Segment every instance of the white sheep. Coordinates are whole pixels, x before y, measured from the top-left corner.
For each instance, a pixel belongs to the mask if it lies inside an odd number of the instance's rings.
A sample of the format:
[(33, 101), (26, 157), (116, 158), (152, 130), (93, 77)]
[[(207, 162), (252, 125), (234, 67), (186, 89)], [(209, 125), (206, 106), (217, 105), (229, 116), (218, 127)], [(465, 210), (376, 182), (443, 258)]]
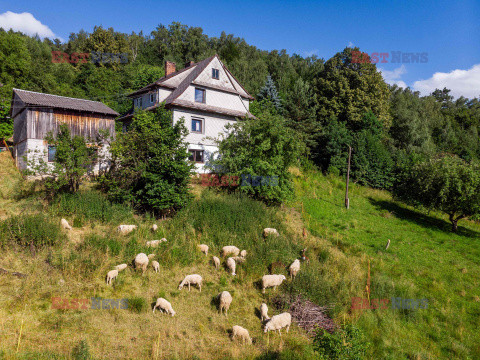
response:
[(245, 262), (247, 260), (243, 257), (241, 256), (232, 256), (234, 257), (230, 257), (235, 260), (235, 262), (240, 264)]
[(125, 235), (131, 232), (136, 229), (137, 229), (137, 225), (119, 225), (117, 228), (117, 232), (122, 233), (120, 234)]
[(236, 325), (232, 327), (232, 340), (233, 340), (237, 337), (238, 337), (243, 340), (242, 341), (243, 343), (247, 342), (248, 344), (252, 344), (252, 339), (250, 338), (248, 330), (240, 326)]
[(213, 255), (212, 259), (216, 269), (218, 270), (220, 266), (220, 259), (218, 257), (214, 256)]
[(153, 267), (155, 272), (158, 273), (159, 271), (159, 264), (158, 262), (154, 260), (154, 261), (151, 262), (152, 266)]
[(180, 284), (178, 289), (181, 290), (183, 289), (184, 285), (188, 284), (188, 288), (190, 292), (190, 286), (192, 285), (196, 285), (200, 288), (199, 289), (201, 293), (202, 280), (203, 280), (201, 276), (197, 274), (190, 274), (192, 275), (187, 275)]
[(158, 228), (157, 224), (153, 224), (151, 228), (152, 231), (155, 232), (156, 232)]
[(163, 238), (159, 240), (155, 240), (147, 241), (146, 244), (147, 247), (158, 247), (162, 242), (166, 242), (168, 241), (164, 238)]
[(118, 270), (112, 270), (107, 273), (106, 280), (107, 285), (110, 285), (112, 280), (114, 280), (118, 275)]
[(279, 235), (278, 231), (274, 228), (265, 228), (263, 231), (263, 236), (266, 237), (270, 235), (273, 235), (278, 237)]
[(153, 313), (154, 313), (156, 308), (158, 308), (162, 313), (164, 312), (171, 315), (173, 317), (176, 313), (173, 309), (171, 303), (165, 299), (163, 298), (158, 298), (154, 307), (153, 308)]
[(281, 314), (272, 316), (272, 317), (265, 325), (264, 329), (264, 333), (266, 333), (271, 330), (274, 331), (278, 330), (278, 331), (281, 337), (281, 332), (280, 330), (285, 327), (286, 327), (286, 332), (288, 333), (291, 323), (291, 317), (290, 313), (286, 312)]
[(199, 244), (201, 245), (198, 245), (199, 250), (205, 254), (206, 257), (208, 255), (208, 251), (209, 249), (208, 245), (204, 244)]
[(274, 287), (274, 291), (275, 290), (277, 286), (281, 285), (284, 280), (287, 278), (283, 275), (273, 274), (275, 275), (264, 275), (262, 278), (262, 293), (265, 293), (265, 289), (269, 287)]
[(233, 299), (231, 295), (228, 291), (223, 291), (222, 293), (218, 295), (219, 308), (219, 312), (222, 313), (223, 309), (225, 312), (225, 314), (227, 317), (227, 313)]
[(226, 262), (226, 264), (231, 273), (231, 275), (235, 276), (236, 274), (235, 272), (236, 268), (236, 264), (235, 260), (231, 257), (229, 257)]
[(148, 262), (149, 264), (149, 259), (146, 254), (142, 253), (138, 253), (140, 254), (136, 255), (134, 262), (135, 263), (135, 267), (136, 269), (141, 268), (143, 273), (147, 270)]
[(268, 315), (268, 307), (266, 303), (262, 303), (260, 307), (261, 319), (262, 323), (263, 322), (270, 319)]
[(244, 258), (246, 258), (247, 254), (247, 251), (245, 250), (243, 250), (240, 252), (240, 256)]
[(149, 260), (153, 259), (156, 255), (153, 253), (152, 253), (147, 256)]
[(300, 270), (300, 261), (301, 260), (297, 259), (289, 266), (289, 271), (292, 281), (296, 276), (297, 274)]
[(222, 256), (224, 256), (224, 257), (231, 254), (234, 256), (235, 256), (239, 255), (240, 251), (240, 249), (235, 246), (224, 246), (222, 249)]
[(61, 227), (68, 230), (71, 230), (72, 228), (69, 224), (67, 220), (62, 218), (61, 221)]
[(128, 265), (126, 264), (122, 264), (115, 266), (114, 269), (120, 272), (121, 271), (127, 268)]

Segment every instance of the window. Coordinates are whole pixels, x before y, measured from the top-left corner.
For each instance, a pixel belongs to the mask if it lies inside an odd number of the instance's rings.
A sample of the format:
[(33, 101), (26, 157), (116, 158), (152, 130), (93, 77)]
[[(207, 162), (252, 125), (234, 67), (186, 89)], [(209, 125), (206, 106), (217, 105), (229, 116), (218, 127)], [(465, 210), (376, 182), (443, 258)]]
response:
[(53, 162), (55, 161), (56, 147), (54, 146), (48, 146), (48, 162)]
[(219, 77), (219, 70), (214, 68), (212, 68), (212, 77), (213, 79), (217, 79), (218, 81)]
[(198, 119), (192, 118), (191, 128), (191, 132), (198, 133), (203, 133), (203, 121), (202, 119)]
[(150, 103), (153, 103), (154, 104), (156, 100), (156, 95), (155, 93), (151, 93), (150, 96)]
[(203, 89), (195, 88), (195, 102), (205, 103), (205, 90)]
[(140, 107), (141, 109), (142, 105), (142, 97), (140, 97), (136, 99), (136, 107)]
[(203, 163), (204, 161), (204, 151), (202, 150), (189, 150), (190, 153), (189, 160), (198, 163)]

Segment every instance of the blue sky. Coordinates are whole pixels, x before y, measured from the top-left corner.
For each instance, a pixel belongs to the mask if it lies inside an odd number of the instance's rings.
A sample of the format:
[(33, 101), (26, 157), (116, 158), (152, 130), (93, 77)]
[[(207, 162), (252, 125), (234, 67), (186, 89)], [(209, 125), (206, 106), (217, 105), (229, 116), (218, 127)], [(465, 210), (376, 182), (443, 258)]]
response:
[[(286, 49), (289, 54), (297, 53), (303, 56), (311, 54), (327, 59), (347, 46), (353, 45), (368, 53), (399, 51), (409, 53), (428, 53), (428, 63), (388, 63), (379, 65), (387, 81), (405, 86), (427, 93), (436, 87), (450, 86), (456, 96), (480, 97), (480, 1), (343, 1), (256, 1), (244, 0), (240, 2), (200, 1), (118, 1), (86, 0), (73, 2), (54, 0), (33, 1), (29, 0), (0, 0), (0, 26), (6, 27), (25, 26), (26, 22), (39, 21), (32, 25), (64, 39), (72, 32), (77, 32), (81, 29), (91, 31), (96, 24), (124, 32), (141, 31), (148, 34), (159, 24), (170, 24), (174, 20), (190, 26), (200, 26), (208, 36), (219, 36), (222, 31), (242, 37), (250, 44), (266, 50)], [(30, 13), (34, 18), (15, 17), (11, 14)]]

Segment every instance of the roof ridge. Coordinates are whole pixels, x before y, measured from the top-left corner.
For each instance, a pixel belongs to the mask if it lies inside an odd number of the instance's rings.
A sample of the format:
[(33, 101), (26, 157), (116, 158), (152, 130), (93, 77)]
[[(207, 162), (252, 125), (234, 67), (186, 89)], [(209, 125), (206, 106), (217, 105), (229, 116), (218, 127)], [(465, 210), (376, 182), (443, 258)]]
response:
[(49, 96), (53, 96), (63, 98), (75, 100), (79, 100), (86, 101), (103, 104), (103, 105), (108, 106), (103, 103), (104, 102), (92, 100), (79, 98), (76, 98), (64, 96), (52, 94), (37, 92), (28, 90), (13, 88), (12, 91), (19, 91), (32, 93)]

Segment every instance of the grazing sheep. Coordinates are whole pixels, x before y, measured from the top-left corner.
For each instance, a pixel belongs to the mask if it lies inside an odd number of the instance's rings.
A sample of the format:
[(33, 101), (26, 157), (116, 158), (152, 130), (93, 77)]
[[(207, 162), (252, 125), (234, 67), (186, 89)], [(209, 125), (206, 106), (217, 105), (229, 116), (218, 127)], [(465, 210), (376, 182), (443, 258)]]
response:
[(208, 251), (209, 249), (208, 245), (204, 244), (199, 244), (201, 245), (198, 245), (199, 250), (205, 254), (206, 257), (208, 255)]
[(152, 260), (152, 264), (151, 262), (153, 269), (154, 267), (154, 270), (157, 274), (159, 271), (159, 264), (158, 262), (154, 260), (153, 262)]
[(176, 313), (173, 309), (171, 303), (165, 299), (163, 298), (158, 298), (154, 307), (153, 308), (153, 313), (154, 313), (156, 308), (158, 308), (162, 313), (164, 312), (171, 315), (173, 317)]
[(125, 235), (131, 232), (136, 229), (137, 229), (137, 225), (119, 225), (117, 228), (117, 232), (122, 233), (120, 234)]
[(244, 258), (246, 258), (247, 254), (247, 251), (245, 250), (243, 250), (240, 252), (240, 256)]
[(235, 276), (236, 264), (235, 260), (231, 257), (229, 257), (226, 262), (226, 264), (231, 273), (231, 275)]
[(62, 218), (61, 221), (61, 227), (68, 230), (71, 230), (72, 228), (69, 224), (67, 220)]
[(156, 232), (158, 228), (157, 224), (153, 224), (151, 228), (152, 231), (155, 232)]
[(290, 265), (289, 270), (289, 272), (292, 280), (295, 278), (300, 269), (300, 261), (301, 260), (297, 259)]
[(218, 270), (220, 266), (220, 259), (218, 257), (214, 256), (213, 255), (212, 259), (216, 269)]
[(239, 250), (236, 246), (224, 246), (222, 249), (222, 256), (224, 256), (224, 257), (231, 254), (234, 256), (238, 256), (240, 252), (240, 248)]
[(243, 257), (239, 256), (233, 256), (235, 257), (230, 257), (235, 260), (236, 263), (240, 263), (240, 264), (245, 262), (247, 260)]
[(199, 289), (201, 293), (202, 280), (203, 280), (201, 276), (197, 274), (193, 274), (191, 275), (187, 275), (180, 284), (178, 289), (181, 290), (183, 289), (184, 285), (188, 284), (188, 288), (190, 292), (190, 285), (196, 285), (200, 288)]
[(112, 280), (114, 280), (118, 275), (118, 270), (112, 270), (107, 273), (106, 280), (107, 285), (110, 285)]
[(243, 343), (247, 342), (248, 344), (252, 344), (252, 339), (250, 338), (248, 330), (240, 326), (236, 325), (232, 327), (232, 340), (233, 340), (237, 337), (238, 337), (243, 340), (242, 341)]
[(268, 308), (266, 303), (262, 303), (260, 307), (261, 319), (262, 323), (263, 322), (270, 319), (268, 315)]
[(149, 259), (146, 254), (142, 253), (140, 253), (135, 257), (134, 264), (135, 262), (135, 267), (136, 269), (141, 268), (143, 273), (147, 270), (148, 262), (149, 264)]
[(265, 289), (269, 287), (274, 287), (274, 291), (275, 290), (277, 286), (281, 285), (284, 280), (287, 278), (283, 275), (275, 274), (273, 275), (264, 275), (262, 278), (262, 293), (265, 293)]
[(153, 240), (151, 241), (147, 241), (146, 244), (147, 247), (158, 247), (161, 242), (160, 240)]
[(127, 268), (128, 265), (126, 264), (122, 264), (115, 266), (114, 269), (120, 272), (121, 271)]
[(281, 314), (272, 316), (272, 317), (265, 325), (264, 329), (264, 333), (266, 333), (271, 330), (274, 331), (278, 330), (281, 337), (281, 332), (280, 330), (285, 327), (286, 327), (286, 332), (288, 333), (290, 325), (291, 325), (291, 315), (287, 312)]
[(279, 235), (278, 231), (274, 228), (265, 228), (263, 231), (263, 235), (265, 238), (270, 235), (273, 235), (278, 237)]
[(149, 260), (153, 259), (156, 255), (152, 253), (147, 256)]
[(225, 312), (226, 317), (227, 315), (227, 313), (233, 299), (231, 295), (228, 291), (223, 291), (222, 293), (218, 295), (219, 307), (219, 312), (222, 313), (223, 309)]

